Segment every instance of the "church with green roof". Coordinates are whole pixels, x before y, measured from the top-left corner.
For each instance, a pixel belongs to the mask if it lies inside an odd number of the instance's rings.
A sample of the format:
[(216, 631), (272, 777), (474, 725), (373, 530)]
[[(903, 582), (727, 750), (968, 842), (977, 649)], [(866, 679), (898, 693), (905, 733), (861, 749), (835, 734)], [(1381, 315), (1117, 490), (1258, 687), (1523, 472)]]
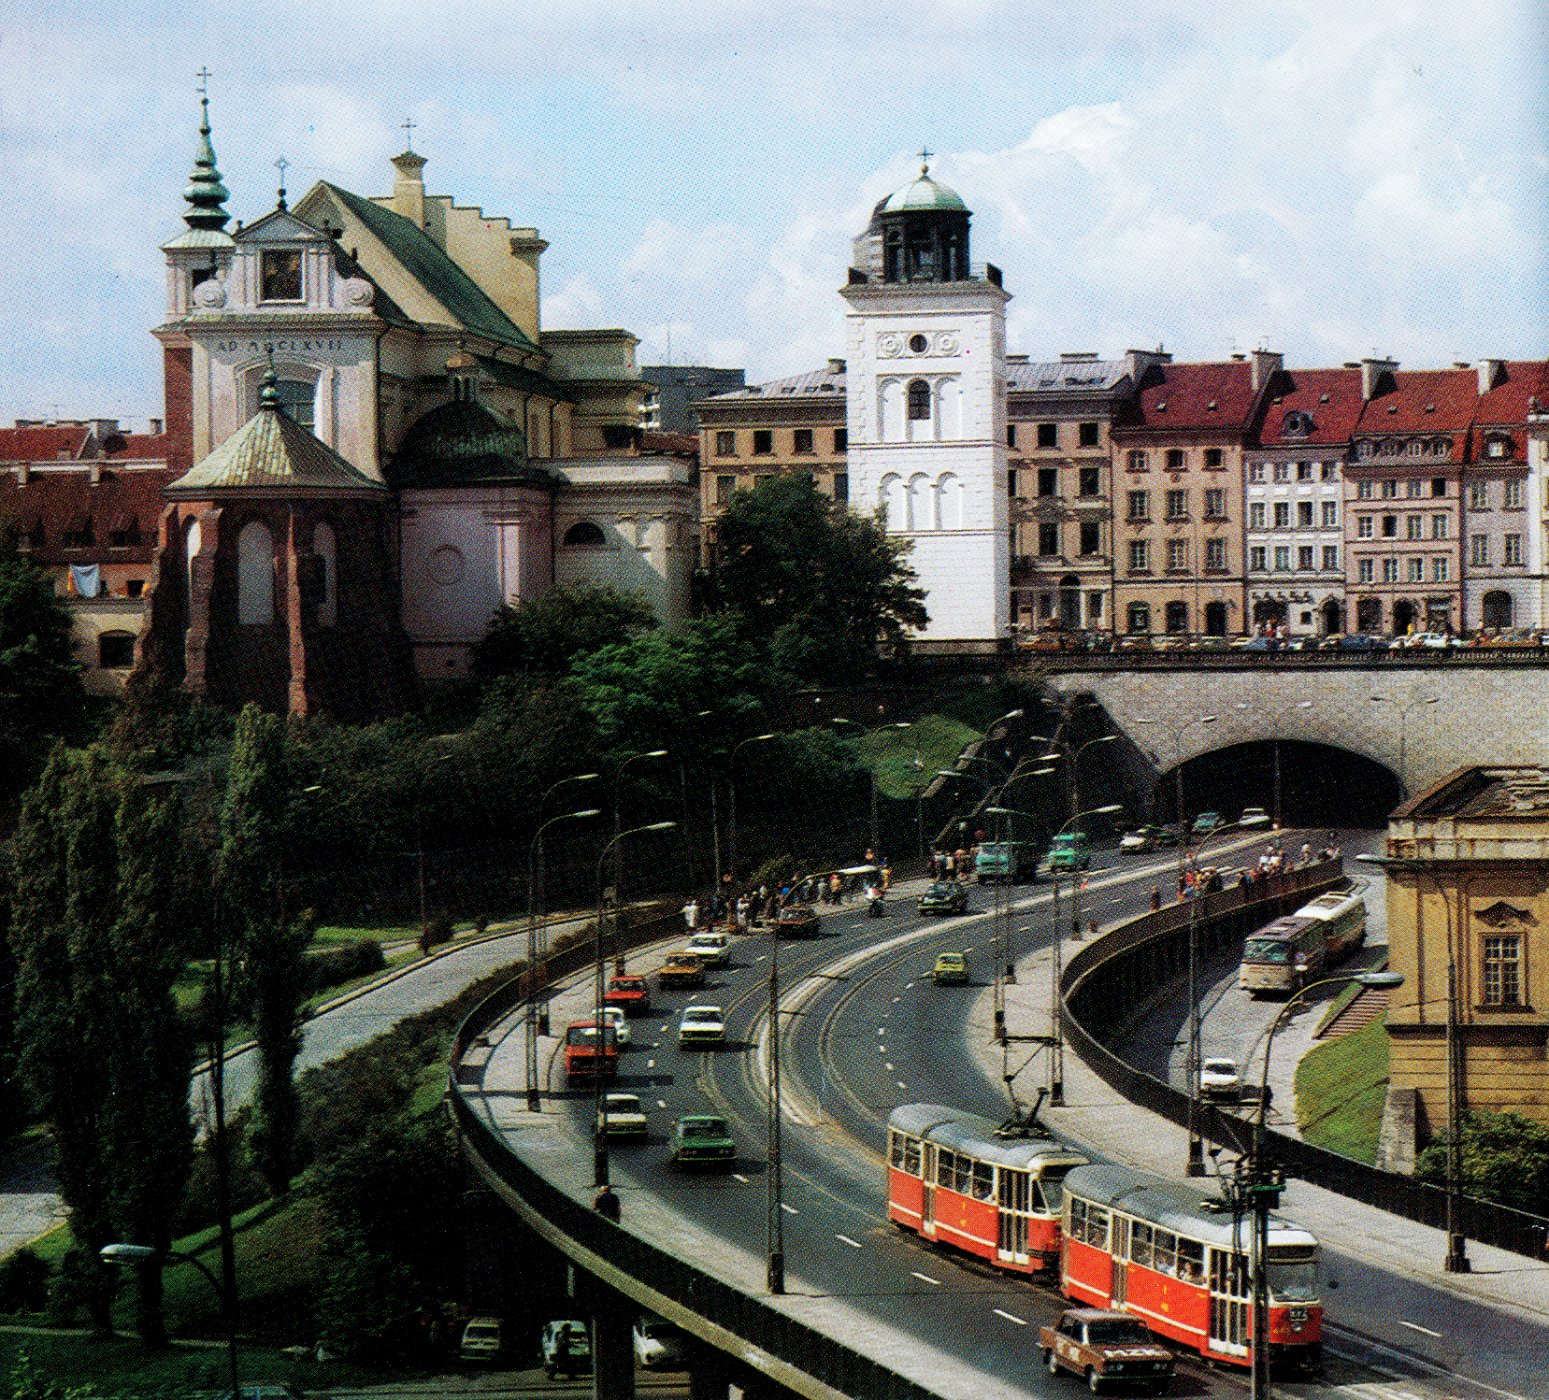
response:
[(162, 345), (170, 468), (144, 661), (215, 704), (261, 703), (275, 711), (362, 719), (407, 708), (420, 688), (467, 678), (473, 649), (501, 605), (533, 599), (557, 584), (597, 582), (639, 592), (668, 626), (687, 616), (698, 545), (694, 441), (642, 430), (637, 338), (623, 329), (548, 330), (541, 325), (539, 232), (425, 190), (424, 157), (410, 149), (393, 158), (392, 193), (368, 198), (321, 180), (292, 205), (283, 186), (267, 214), (233, 226), (213, 146), (206, 97), (181, 232), (166, 244), (167, 316), (153, 332)]

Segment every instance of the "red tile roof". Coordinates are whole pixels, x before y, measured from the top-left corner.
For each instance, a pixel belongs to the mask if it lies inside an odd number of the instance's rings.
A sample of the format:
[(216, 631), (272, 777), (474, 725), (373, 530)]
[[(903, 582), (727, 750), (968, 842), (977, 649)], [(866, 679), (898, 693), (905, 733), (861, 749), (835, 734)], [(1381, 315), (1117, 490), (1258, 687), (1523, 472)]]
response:
[(92, 440), (92, 430), (86, 426), (56, 426), (54, 427), (0, 428), (0, 461), (21, 461), (36, 462), (79, 458)]
[[(1361, 370), (1355, 368), (1281, 370), (1273, 377), (1258, 439), (1263, 447), (1293, 447), (1303, 444), (1323, 445), (1347, 442), (1359, 421), (1363, 407)], [(1298, 416), (1310, 421), (1310, 429), (1297, 431)]]
[(1197, 431), (1214, 429), (1239, 430), (1246, 428), (1254, 403), (1251, 365), (1245, 361), (1234, 361), (1156, 365), (1142, 378), (1141, 389), (1126, 420), (1117, 426), (1125, 433)]
[(1482, 425), (1525, 426), (1530, 399), (1537, 397), (1541, 405), (1549, 406), (1549, 361), (1506, 361), (1502, 366), (1503, 372), (1491, 389), (1479, 398), (1475, 420)]
[[(120, 472), (106, 467), (98, 484), (92, 485), (88, 467), (76, 470), (35, 472), (23, 486), (15, 472), (0, 473), (0, 522), (16, 526), (34, 558), (43, 563), (144, 562), (152, 558), (165, 502), (161, 491), (172, 475), (165, 470), (141, 469)], [(65, 544), (66, 533), (78, 533), (89, 520), (92, 544)], [(112, 544), (114, 533), (137, 532), (139, 543)]]
[(1463, 446), (1462, 438), (1473, 423), (1478, 403), (1477, 372), (1472, 368), (1421, 371), (1400, 371), (1393, 377), (1394, 389), (1380, 394), (1366, 404), (1356, 429), (1357, 435), (1368, 436), (1446, 432), (1454, 434), (1454, 460)]

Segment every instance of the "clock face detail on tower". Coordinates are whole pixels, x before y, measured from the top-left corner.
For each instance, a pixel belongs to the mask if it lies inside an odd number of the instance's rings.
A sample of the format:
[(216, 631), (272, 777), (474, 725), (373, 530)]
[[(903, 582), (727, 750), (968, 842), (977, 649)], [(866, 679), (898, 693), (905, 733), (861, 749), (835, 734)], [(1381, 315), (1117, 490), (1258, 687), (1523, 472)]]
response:
[(904, 339), (900, 334), (888, 332), (878, 336), (877, 349), (879, 357), (888, 358), (895, 358), (903, 353)]

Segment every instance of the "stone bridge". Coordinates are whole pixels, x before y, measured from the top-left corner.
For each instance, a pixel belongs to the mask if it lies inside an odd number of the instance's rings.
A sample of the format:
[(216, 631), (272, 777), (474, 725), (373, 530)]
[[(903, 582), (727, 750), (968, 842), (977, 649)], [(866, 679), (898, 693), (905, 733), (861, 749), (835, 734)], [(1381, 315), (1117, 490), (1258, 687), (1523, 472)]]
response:
[(1191, 663), (1119, 665), (1120, 658), (1080, 658), (1067, 663), (1051, 656), (1044, 675), (1050, 690), (1070, 698), (1090, 694), (1151, 768), (1153, 778), (1207, 754), (1240, 745), (1274, 741), (1300, 741), (1355, 753), (1387, 768), (1410, 793), (1421, 790), (1461, 765), (1549, 763), (1549, 665), (1472, 665), (1462, 661), (1408, 664), (1386, 659), (1355, 665), (1308, 664), (1299, 658), (1210, 659), (1214, 664)]

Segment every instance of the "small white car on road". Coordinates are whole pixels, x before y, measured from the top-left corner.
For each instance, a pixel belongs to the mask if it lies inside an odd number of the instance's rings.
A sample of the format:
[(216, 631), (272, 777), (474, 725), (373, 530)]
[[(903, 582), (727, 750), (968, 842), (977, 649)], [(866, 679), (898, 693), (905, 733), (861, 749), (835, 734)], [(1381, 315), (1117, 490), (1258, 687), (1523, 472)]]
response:
[(721, 1007), (713, 1005), (691, 1005), (681, 1013), (678, 1038), (681, 1048), (699, 1045), (718, 1045), (724, 1042), (725, 1036), (724, 1014)]
[(626, 1138), (643, 1139), (648, 1135), (648, 1119), (640, 1098), (632, 1093), (611, 1092), (604, 1094), (602, 1111), (599, 1115), (598, 1127), (603, 1130), (608, 1139)]
[(1199, 1095), (1203, 1098), (1236, 1103), (1241, 1098), (1243, 1085), (1240, 1071), (1236, 1062), (1228, 1058), (1212, 1057), (1203, 1060), (1199, 1078)]
[(621, 1049), (631, 1044), (631, 1034), (628, 1019), (622, 1008), (610, 1005), (603, 1008), (598, 1014), (598, 1018), (614, 1028), (616, 1045)]
[(1244, 807), (1237, 824), (1240, 828), (1251, 829), (1269, 827), (1272, 823), (1272, 818), (1265, 808), (1258, 806)]
[(684, 1348), (684, 1333), (675, 1325), (658, 1318), (644, 1317), (635, 1323), (633, 1331), (633, 1344), (636, 1361), (641, 1367), (649, 1369), (680, 1369), (685, 1365)]
[(710, 967), (725, 966), (729, 956), (729, 938), (724, 932), (704, 931), (693, 935), (687, 945), (687, 951), (696, 954), (704, 965)]

